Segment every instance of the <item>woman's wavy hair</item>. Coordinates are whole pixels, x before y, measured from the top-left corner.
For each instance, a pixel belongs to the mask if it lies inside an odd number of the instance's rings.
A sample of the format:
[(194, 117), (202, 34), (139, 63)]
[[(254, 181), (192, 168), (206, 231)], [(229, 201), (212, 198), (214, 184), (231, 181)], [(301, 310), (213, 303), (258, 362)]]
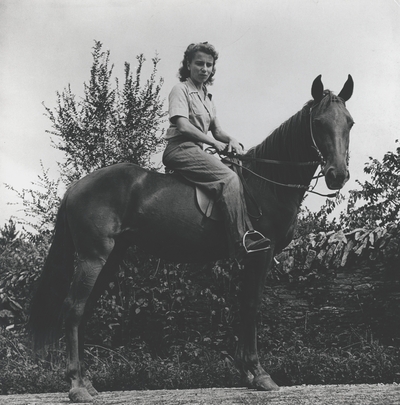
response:
[(186, 80), (190, 76), (190, 72), (188, 68), (188, 64), (190, 64), (194, 57), (196, 53), (200, 51), (212, 56), (214, 60), (213, 70), (210, 76), (205, 83), (207, 85), (211, 85), (213, 82), (213, 78), (215, 74), (216, 70), (215, 65), (218, 58), (218, 53), (214, 47), (214, 46), (206, 42), (202, 42), (195, 44), (193, 43), (188, 46), (184, 54), (184, 58), (179, 69), (178, 74), (179, 80), (182, 82)]

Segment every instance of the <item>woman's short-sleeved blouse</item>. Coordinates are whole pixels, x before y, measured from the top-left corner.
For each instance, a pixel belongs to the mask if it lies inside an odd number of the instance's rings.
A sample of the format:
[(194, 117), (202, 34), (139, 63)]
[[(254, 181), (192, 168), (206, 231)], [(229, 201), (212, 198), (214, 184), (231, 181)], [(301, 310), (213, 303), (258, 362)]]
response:
[(180, 116), (187, 118), (192, 124), (205, 134), (209, 131), (211, 122), (216, 117), (216, 110), (211, 95), (207, 91), (206, 87), (204, 86), (205, 97), (203, 100), (197, 89), (189, 77), (185, 82), (180, 82), (174, 86), (169, 95), (169, 111), (170, 126), (165, 135), (165, 139), (170, 139), (175, 137), (181, 135), (176, 125), (172, 122), (172, 118)]

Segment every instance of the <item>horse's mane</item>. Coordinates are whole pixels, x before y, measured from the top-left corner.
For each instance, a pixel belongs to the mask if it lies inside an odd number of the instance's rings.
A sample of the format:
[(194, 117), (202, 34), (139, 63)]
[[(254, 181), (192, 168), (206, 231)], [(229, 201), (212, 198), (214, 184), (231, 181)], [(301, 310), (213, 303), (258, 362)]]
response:
[(311, 100), (310, 102), (306, 103), (302, 109), (284, 122), (269, 135), (263, 142), (249, 150), (249, 155), (259, 158), (268, 158), (287, 161), (294, 157), (293, 154), (296, 150), (293, 143), (297, 143), (300, 137), (299, 135), (308, 129), (309, 122), (306, 119), (308, 115), (312, 102)]
[[(312, 142), (310, 134), (310, 110), (316, 102), (313, 100), (309, 100), (302, 109), (284, 122), (277, 128), (262, 142), (248, 151), (246, 156), (258, 158), (292, 162), (318, 161), (319, 159), (315, 150), (312, 146)], [(296, 166), (268, 164), (264, 163), (250, 161), (247, 166), (259, 174), (272, 180), (287, 183), (305, 184), (305, 178), (315, 171), (315, 167), (309, 166), (304, 166), (300, 168)], [(319, 102), (318, 107), (324, 109), (332, 102), (337, 101), (344, 102), (329, 90), (325, 90), (322, 100)]]

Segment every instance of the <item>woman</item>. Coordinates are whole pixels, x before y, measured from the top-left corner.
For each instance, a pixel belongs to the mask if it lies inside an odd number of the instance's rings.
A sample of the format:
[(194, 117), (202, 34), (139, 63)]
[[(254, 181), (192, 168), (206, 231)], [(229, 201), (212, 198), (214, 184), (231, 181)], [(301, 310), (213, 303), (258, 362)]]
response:
[[(203, 151), (203, 144), (211, 145), (218, 152), (230, 152), (242, 154), (243, 150), (238, 141), (223, 131), (216, 116), (216, 112), (212, 97), (208, 92), (207, 85), (212, 84), (218, 54), (212, 45), (206, 42), (189, 45), (185, 53), (179, 73), (180, 83), (174, 86), (169, 96), (169, 116), (170, 126), (165, 134), (168, 143), (163, 155), (163, 163), (169, 168), (179, 173), (189, 181), (196, 184), (213, 193), (223, 213), (225, 226), (227, 233), (230, 257), (237, 257), (242, 256), (243, 250), (248, 253), (256, 251), (268, 249), (270, 241), (258, 232), (252, 230), (251, 222), (247, 214), (241, 181), (237, 175), (217, 158)], [(213, 136), (207, 135), (210, 130)]]

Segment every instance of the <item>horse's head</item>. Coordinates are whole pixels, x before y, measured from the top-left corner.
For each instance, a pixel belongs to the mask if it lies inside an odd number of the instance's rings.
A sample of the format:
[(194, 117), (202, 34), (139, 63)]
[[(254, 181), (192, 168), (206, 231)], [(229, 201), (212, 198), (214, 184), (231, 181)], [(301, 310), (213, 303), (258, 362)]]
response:
[(329, 91), (325, 91), (321, 79), (321, 75), (314, 80), (312, 87), (312, 95), (315, 100), (310, 112), (311, 128), (311, 135), (315, 146), (323, 162), (323, 167), (322, 169), (328, 188), (334, 190), (340, 189), (349, 179), (348, 162), (349, 134), (350, 130), (354, 123), (352, 118), (345, 106), (345, 102), (352, 96), (354, 84), (350, 74), (341, 92), (336, 96)]

